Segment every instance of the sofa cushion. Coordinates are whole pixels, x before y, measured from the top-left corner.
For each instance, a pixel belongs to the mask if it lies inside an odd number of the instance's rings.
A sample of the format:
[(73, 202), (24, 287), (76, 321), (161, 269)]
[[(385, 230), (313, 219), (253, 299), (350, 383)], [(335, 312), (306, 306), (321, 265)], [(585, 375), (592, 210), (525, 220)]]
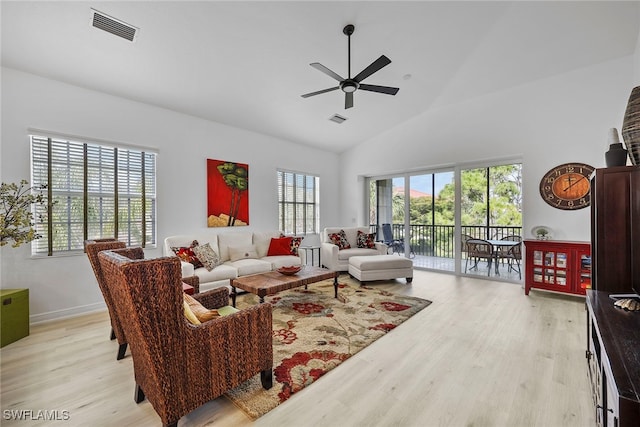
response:
[(353, 256), (349, 258), (349, 264), (361, 271), (402, 269), (411, 268), (413, 267), (413, 263), (409, 258), (393, 255), (375, 255), (373, 256)]
[(236, 261), (229, 261), (224, 264), (226, 265), (235, 268), (239, 277), (248, 275), (255, 274), (263, 273), (271, 271), (271, 263), (263, 260), (253, 259), (241, 259)]
[(218, 281), (223, 280), (227, 280), (237, 278), (238, 276), (237, 270), (232, 266), (224, 264), (222, 264), (210, 271), (203, 267), (195, 270), (194, 274), (198, 276), (200, 284)]
[(260, 258), (267, 256), (271, 241), (272, 238), (276, 238), (280, 236), (280, 233), (277, 231), (270, 231), (266, 232), (253, 232), (253, 243), (256, 247), (259, 259)]
[(332, 233), (328, 234), (328, 238), (331, 243), (337, 246), (339, 250), (342, 250), (351, 248), (350, 244), (347, 240), (344, 230), (340, 230), (340, 231), (336, 233)]
[(284, 267), (301, 265), (301, 261), (300, 257), (291, 255), (280, 255), (276, 256), (269, 256), (261, 258), (262, 261), (270, 262), (271, 266), (271, 270), (276, 270), (281, 267)]
[(212, 249), (209, 243), (205, 243), (204, 245), (199, 245), (193, 248), (193, 251), (200, 261), (205, 268), (209, 271), (213, 270), (216, 267), (221, 264), (220, 258), (218, 254)]
[(252, 239), (253, 233), (249, 232), (230, 232), (228, 233), (222, 233), (218, 235), (218, 246), (219, 250), (218, 253), (222, 262), (230, 260), (229, 251), (229, 246), (248, 246), (252, 245)]
[(372, 233), (366, 233), (360, 230), (357, 230), (357, 245), (355, 245), (359, 248), (368, 248), (370, 249), (375, 248), (375, 235)]
[(240, 310), (234, 307), (230, 306), (226, 305), (228, 306), (224, 306), (217, 308), (218, 313), (222, 316), (226, 316), (239, 312)]
[(269, 248), (266, 256), (289, 255), (291, 254), (291, 243), (292, 237), (282, 237), (280, 238), (271, 238)]
[(347, 260), (353, 256), (369, 256), (379, 254), (375, 249), (359, 248), (351, 248), (343, 250), (338, 252), (338, 260)]
[(246, 245), (242, 246), (229, 246), (228, 248), (230, 261), (235, 261), (243, 259), (257, 259), (258, 255), (256, 249), (254, 245)]

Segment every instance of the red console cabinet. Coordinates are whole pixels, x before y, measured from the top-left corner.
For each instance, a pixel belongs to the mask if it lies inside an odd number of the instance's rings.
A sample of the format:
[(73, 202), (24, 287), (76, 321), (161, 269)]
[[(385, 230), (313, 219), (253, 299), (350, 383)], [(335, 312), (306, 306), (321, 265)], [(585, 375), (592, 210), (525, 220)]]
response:
[(526, 255), (525, 264), (525, 294), (528, 295), (531, 288), (581, 295), (585, 295), (587, 289), (591, 289), (591, 263), (590, 242), (547, 240), (525, 240)]

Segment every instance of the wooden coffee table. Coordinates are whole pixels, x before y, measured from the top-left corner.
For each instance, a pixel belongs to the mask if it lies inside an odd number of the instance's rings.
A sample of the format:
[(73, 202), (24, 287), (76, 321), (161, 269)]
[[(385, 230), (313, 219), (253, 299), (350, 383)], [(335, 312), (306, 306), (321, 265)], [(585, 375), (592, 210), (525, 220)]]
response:
[(231, 296), (233, 308), (236, 304), (237, 288), (257, 295), (260, 299), (260, 303), (264, 303), (264, 297), (282, 291), (332, 278), (334, 279), (334, 295), (337, 299), (338, 293), (338, 280), (339, 272), (312, 266), (304, 266), (299, 272), (294, 275), (288, 276), (275, 271), (252, 275), (245, 276), (230, 280), (230, 284), (232, 288)]

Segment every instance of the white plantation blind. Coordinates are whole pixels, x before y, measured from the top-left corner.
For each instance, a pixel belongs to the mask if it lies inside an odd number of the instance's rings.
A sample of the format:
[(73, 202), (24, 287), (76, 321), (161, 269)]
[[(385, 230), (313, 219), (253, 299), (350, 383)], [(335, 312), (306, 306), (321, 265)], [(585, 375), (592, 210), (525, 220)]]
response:
[(156, 154), (126, 147), (116, 147), (81, 141), (73, 141), (63, 138), (32, 135), (31, 140), (32, 162), (32, 186), (47, 185), (47, 194), (53, 204), (48, 216), (42, 207), (36, 207), (35, 218), (45, 217), (45, 221), (35, 221), (37, 232), (44, 237), (32, 243), (32, 254), (51, 254), (83, 250), (84, 239), (115, 238), (134, 246), (156, 245)]
[(282, 231), (289, 234), (298, 234), (319, 233), (319, 177), (299, 173), (283, 171), (277, 171), (278, 196), (279, 212), (279, 226)]

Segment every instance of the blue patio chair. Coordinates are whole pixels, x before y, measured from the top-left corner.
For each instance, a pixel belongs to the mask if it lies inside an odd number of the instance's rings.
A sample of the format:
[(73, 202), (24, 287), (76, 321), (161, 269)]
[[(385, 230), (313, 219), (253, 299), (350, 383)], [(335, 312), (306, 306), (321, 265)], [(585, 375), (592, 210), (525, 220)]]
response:
[[(383, 241), (391, 250), (392, 248), (392, 253), (404, 253), (404, 239), (394, 239), (391, 224), (386, 224), (382, 224), (383, 237)], [(410, 245), (410, 257), (412, 258), (416, 256), (413, 250)]]

